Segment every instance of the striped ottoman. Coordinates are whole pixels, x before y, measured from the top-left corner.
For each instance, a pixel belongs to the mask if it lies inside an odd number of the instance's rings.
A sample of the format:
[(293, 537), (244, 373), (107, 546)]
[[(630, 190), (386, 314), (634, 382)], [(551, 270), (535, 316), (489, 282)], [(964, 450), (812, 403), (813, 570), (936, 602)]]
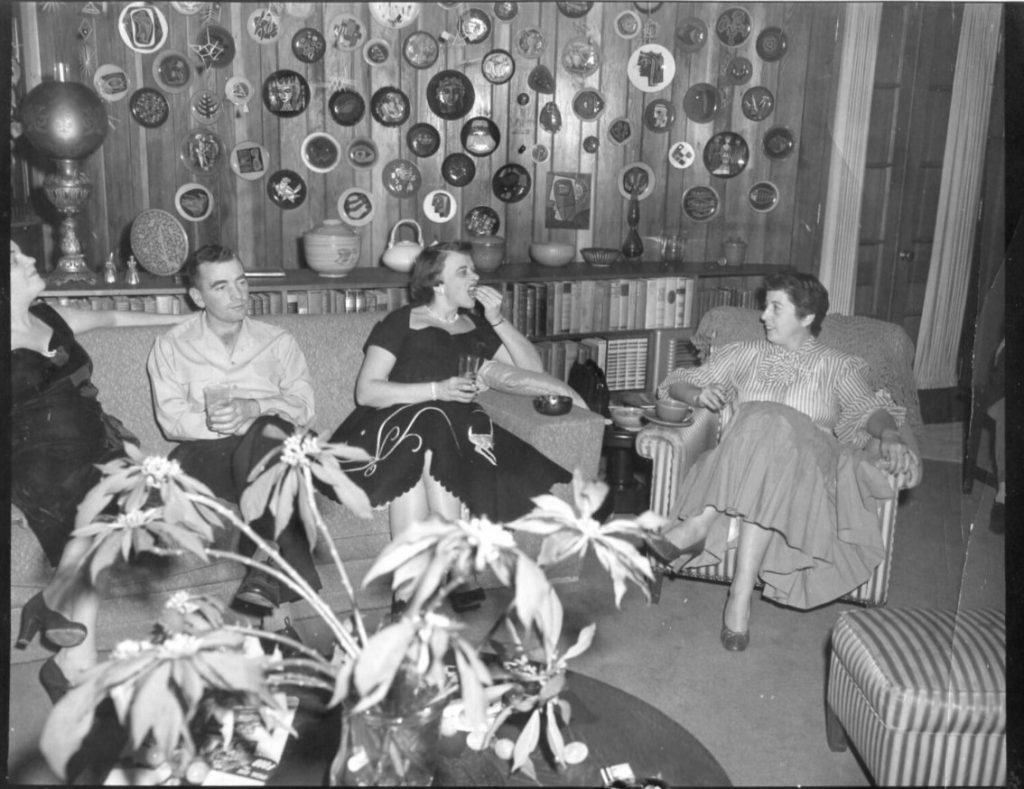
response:
[(826, 708), (826, 732), (831, 750), (845, 750), (848, 738), (878, 785), (1006, 785), (1006, 736), (1005, 628), (1003, 612), (991, 610), (874, 609), (842, 612), (833, 630)]

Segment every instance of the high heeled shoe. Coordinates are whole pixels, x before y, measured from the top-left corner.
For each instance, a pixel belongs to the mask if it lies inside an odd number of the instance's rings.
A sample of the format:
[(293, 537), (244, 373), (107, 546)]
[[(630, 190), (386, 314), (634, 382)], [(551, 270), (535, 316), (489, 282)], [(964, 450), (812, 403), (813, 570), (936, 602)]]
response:
[(667, 572), (673, 572), (675, 568), (680, 568), (690, 560), (704, 552), (706, 538), (702, 538), (685, 548), (680, 548), (660, 535), (652, 535), (644, 534), (644, 546), (649, 556), (662, 566)]
[(48, 607), (40, 591), (23, 606), (16, 648), (25, 649), (41, 629), (46, 640), (61, 648), (73, 647), (83, 643), (89, 630), (83, 625), (69, 619)]
[(54, 657), (50, 657), (43, 664), (39, 672), (39, 681), (50, 698), (55, 705), (71, 688), (71, 683), (57, 664)]
[(732, 631), (725, 623), (725, 611), (723, 608), (723, 622), (720, 634), (720, 640), (724, 648), (729, 651), (739, 652), (746, 650), (749, 643), (750, 632), (749, 627), (744, 631)]

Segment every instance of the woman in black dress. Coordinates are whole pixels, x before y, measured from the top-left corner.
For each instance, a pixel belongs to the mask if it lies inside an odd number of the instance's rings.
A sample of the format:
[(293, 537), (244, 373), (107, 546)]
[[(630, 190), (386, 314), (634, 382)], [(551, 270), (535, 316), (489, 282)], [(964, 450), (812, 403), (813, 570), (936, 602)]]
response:
[[(554, 483), (569, 481), (572, 474), (493, 422), (475, 400), (480, 387), (473, 378), (459, 375), (458, 355), (472, 353), (484, 361), (492, 359), (537, 372), (542, 371), (541, 359), (530, 341), (501, 316), (501, 293), (479, 283), (467, 243), (436, 244), (420, 253), (411, 272), (410, 304), (393, 311), (374, 327), (364, 347), (365, 357), (357, 378), (355, 398), (358, 405), (330, 439), (364, 448), (371, 456), (371, 461), (344, 466), (350, 477), (366, 491), (374, 507), (389, 505), (392, 537), (433, 513), (450, 520), (459, 518), (463, 502), (472, 514), (506, 522), (531, 510), (531, 498), (549, 490)], [(483, 318), (473, 310), (477, 301), (483, 307)]]
[(101, 326), (155, 325), (176, 322), (183, 316), (55, 308), (33, 302), (47, 287), (35, 268), (35, 261), (11, 241), (10, 264), (12, 439), (11, 476), (12, 501), (22, 512), (56, 572), (48, 585), (24, 606), (16, 645), (24, 649), (39, 632), (44, 645), (60, 650), (43, 664), (39, 678), (52, 698), (58, 698), (80, 672), (96, 664), (95, 627), (101, 596), (89, 580), (89, 572), (78, 566), (91, 540), (71, 537), (78, 503), (101, 478), (95, 465), (123, 455), (123, 440), (132, 438), (117, 420), (104, 413), (91, 380), (92, 362), (74, 336)]

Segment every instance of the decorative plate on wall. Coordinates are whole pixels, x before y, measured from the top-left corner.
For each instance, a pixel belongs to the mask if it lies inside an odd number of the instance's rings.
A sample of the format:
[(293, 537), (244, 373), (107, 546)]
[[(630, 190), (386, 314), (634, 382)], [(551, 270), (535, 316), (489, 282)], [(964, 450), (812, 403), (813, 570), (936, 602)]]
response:
[(353, 51), (361, 47), (368, 37), (366, 26), (360, 19), (351, 14), (345, 13), (333, 17), (327, 28), (327, 40), (335, 48), (347, 51)]
[(580, 90), (576, 93), (572, 101), (572, 108), (574, 112), (581, 120), (588, 121), (596, 120), (604, 110), (606, 105), (606, 101), (603, 95), (599, 91), (589, 88)]
[(253, 89), (251, 82), (244, 76), (239, 75), (230, 78), (225, 84), (225, 97), (241, 112), (248, 112), (247, 104), (252, 97)]
[(751, 206), (757, 212), (767, 212), (772, 210), (777, 206), (779, 199), (779, 194), (778, 189), (773, 183), (766, 181), (755, 183), (750, 189), (748, 195), (748, 199)]
[(539, 163), (545, 163), (550, 157), (550, 150), (544, 143), (539, 143), (534, 145), (531, 151), (531, 157), (534, 162)]
[(349, 162), (352, 166), (363, 169), (371, 167), (376, 163), (378, 156), (378, 149), (374, 142), (370, 139), (361, 137), (351, 141), (347, 149), (346, 155)]
[(188, 239), (184, 227), (173, 215), (160, 209), (148, 209), (139, 213), (132, 222), (130, 233), (130, 246), (140, 265), (148, 272), (160, 276), (171, 276), (178, 272), (185, 262), (188, 252)]
[(786, 53), (788, 46), (788, 40), (786, 34), (778, 27), (767, 27), (757, 37), (755, 48), (759, 57), (768, 62), (773, 62), (782, 58)]
[(749, 81), (753, 73), (753, 67), (751, 61), (745, 57), (739, 56), (732, 59), (727, 68), (727, 76), (731, 84), (738, 86), (744, 84)]
[(192, 95), (190, 102), (190, 110), (193, 117), (198, 123), (209, 124), (216, 123), (222, 109), (222, 101), (212, 90), (204, 89)]
[(213, 196), (209, 189), (203, 185), (194, 182), (185, 184), (178, 189), (175, 195), (174, 202), (177, 211), (180, 216), (188, 221), (197, 222), (204, 220), (210, 216), (213, 206)]
[(153, 88), (143, 87), (133, 93), (129, 102), (130, 113), (135, 121), (147, 128), (156, 128), (162, 125), (167, 119), (169, 115), (169, 107), (166, 97), (161, 93)]
[(249, 15), (246, 26), (249, 36), (259, 44), (269, 44), (277, 41), (281, 34), (281, 25), (279, 15), (269, 7), (255, 10)]
[(387, 63), (391, 55), (391, 48), (389, 43), (385, 40), (381, 38), (376, 38), (368, 40), (363, 49), (363, 58), (366, 63), (372, 67), (378, 67)]
[(689, 143), (685, 141), (678, 141), (669, 146), (668, 159), (670, 165), (678, 169), (684, 169), (688, 168), (694, 163), (696, 156), (693, 146)]
[(120, 36), (125, 45), (137, 53), (148, 54), (159, 50), (167, 40), (168, 26), (164, 14), (156, 5), (146, 2), (131, 2), (119, 13), (118, 26)]
[(616, 145), (622, 145), (633, 136), (632, 123), (629, 118), (624, 116), (615, 119), (610, 123), (607, 129), (607, 135), (609, 140)]
[(272, 174), (268, 179), (267, 188), (268, 196), (273, 203), (283, 210), (298, 208), (304, 201), (308, 192), (308, 188), (302, 176), (293, 170), (281, 169)]
[(717, 36), (722, 44), (731, 47), (736, 47), (744, 43), (749, 37), (752, 27), (750, 14), (744, 9), (740, 7), (732, 7), (727, 9), (718, 17), (715, 28)]
[(166, 50), (155, 58), (152, 67), (153, 76), (158, 86), (167, 93), (178, 93), (184, 91), (189, 85), (193, 76), (193, 67), (184, 54), (175, 50)]
[(628, 40), (637, 36), (640, 32), (642, 27), (642, 23), (639, 16), (636, 11), (630, 10), (622, 12), (616, 16), (614, 23), (616, 33), (621, 37)]
[(297, 72), (287, 69), (283, 69), (274, 72), (266, 78), (263, 84), (262, 95), (264, 104), (271, 113), (280, 117), (294, 117), (305, 111), (310, 99), (310, 88), (305, 78)]
[(721, 132), (711, 137), (704, 149), (703, 156), (705, 166), (711, 174), (723, 178), (732, 178), (744, 170), (749, 160), (749, 150), (745, 139), (739, 134), (732, 132)]
[(623, 167), (620, 172), (617, 181), (619, 191), (624, 198), (628, 199), (635, 194), (638, 200), (644, 200), (652, 193), (655, 185), (655, 176), (651, 167), (644, 162), (634, 162)]
[(593, 6), (593, 2), (568, 1), (558, 0), (557, 5), (560, 12), (565, 16), (569, 18), (578, 18), (587, 14)]
[(459, 151), (446, 156), (442, 164), (442, 175), (447, 183), (459, 187), (464, 186), (472, 181), (476, 172), (476, 166), (469, 156)]
[(319, 173), (327, 173), (334, 169), (341, 160), (341, 150), (338, 141), (332, 136), (325, 132), (313, 132), (304, 139), (300, 150), (302, 161), (311, 171)]
[(647, 93), (659, 91), (671, 84), (676, 70), (675, 61), (671, 52), (663, 46), (656, 44), (646, 44), (639, 47), (631, 54), (627, 64), (627, 74), (631, 83), (640, 90)]
[(440, 134), (434, 126), (428, 123), (421, 122), (413, 125), (407, 132), (406, 141), (413, 154), (421, 158), (432, 156), (440, 147)]
[(453, 70), (445, 70), (437, 73), (429, 81), (426, 90), (428, 105), (437, 116), (447, 120), (452, 120), (464, 117), (472, 108), (475, 102), (475, 91), (471, 81), (461, 72)]
[(658, 99), (649, 103), (645, 108), (643, 118), (644, 125), (649, 131), (661, 133), (669, 131), (675, 121), (676, 111), (672, 103), (664, 99)]
[(310, 64), (320, 61), (326, 52), (326, 40), (321, 32), (311, 27), (305, 27), (296, 32), (292, 39), (291, 45), (292, 51), (296, 58), (305, 63)]
[(599, 148), (600, 142), (597, 136), (593, 135), (589, 135), (583, 139), (583, 148), (585, 152), (591, 154), (596, 153)]
[(341, 126), (351, 126), (356, 124), (363, 118), (365, 111), (365, 101), (359, 93), (352, 89), (343, 88), (333, 93), (328, 102), (328, 108), (332, 118)]
[(720, 206), (720, 199), (718, 193), (710, 186), (700, 185), (691, 187), (685, 191), (682, 197), (682, 207), (685, 214), (691, 219), (702, 222), (709, 221), (718, 213)]
[(756, 86), (749, 89), (744, 93), (741, 104), (744, 116), (751, 120), (760, 121), (768, 117), (774, 109), (774, 97), (770, 90), (762, 86)]
[(203, 174), (211, 172), (218, 166), (223, 155), (224, 147), (219, 137), (211, 131), (203, 129), (189, 131), (184, 140), (179, 153), (182, 160), (193, 172)]
[(777, 160), (787, 158), (793, 151), (795, 147), (795, 140), (792, 133), (788, 128), (781, 126), (770, 128), (763, 137), (762, 145), (765, 152), (768, 157)]
[(122, 67), (112, 64), (104, 64), (97, 68), (93, 76), (93, 85), (100, 98), (110, 103), (125, 98), (130, 88), (130, 82), (127, 74)]
[(478, 116), (468, 120), (462, 127), (460, 137), (463, 147), (471, 154), (478, 157), (488, 156), (498, 147), (501, 137), (500, 131), (497, 125), (488, 117)]
[(205, 26), (198, 34), (195, 43), (188, 47), (199, 58), (204, 66), (215, 68), (224, 68), (232, 62), (236, 53), (236, 45), (233, 37), (227, 29), (219, 25), (211, 24)]
[(413, 67), (419, 69), (429, 68), (437, 61), (440, 49), (437, 39), (427, 31), (415, 31), (405, 38), (402, 50), (404, 59)]
[(412, 162), (406, 159), (396, 159), (387, 163), (382, 171), (382, 182), (386, 190), (395, 197), (400, 198), (412, 197), (418, 192), (422, 182), (422, 176), (417, 166)]
[(485, 55), (481, 63), (481, 71), (484, 77), (493, 84), (502, 84), (509, 81), (515, 73), (515, 62), (510, 52), (503, 49), (493, 49)]
[(499, 168), (492, 178), (492, 191), (499, 200), (508, 203), (520, 202), (529, 192), (532, 185), (532, 180), (528, 170), (516, 163), (508, 163)]
[(542, 32), (536, 28), (532, 27), (521, 30), (514, 38), (514, 46), (516, 53), (525, 58), (532, 59), (539, 58), (543, 52), (545, 47), (545, 40)]
[(709, 83), (699, 83), (690, 87), (684, 95), (683, 104), (684, 111), (691, 121), (698, 123), (705, 123), (711, 121), (715, 116), (720, 106), (720, 95), (718, 89)]
[(700, 19), (695, 17), (688, 17), (680, 22), (675, 31), (675, 37), (679, 47), (684, 53), (693, 53), (698, 51), (705, 45), (708, 35), (707, 25)]
[(265, 147), (253, 141), (247, 141), (238, 144), (233, 148), (229, 157), (229, 161), (231, 168), (236, 175), (246, 180), (257, 180), (265, 175), (269, 166), (269, 153)]
[(488, 206), (476, 206), (468, 211), (464, 218), (464, 229), (471, 236), (477, 237), (497, 234), (500, 227), (500, 219), (495, 211)]
[(457, 211), (457, 203), (455, 197), (448, 191), (441, 189), (430, 191), (425, 197), (423, 203), (423, 209), (425, 217), (434, 223), (446, 223), (454, 217)]
[(469, 44), (481, 43), (491, 34), (491, 21), (489, 15), (481, 9), (471, 7), (459, 16), (458, 23), (458, 30), (463, 39)]
[(416, 2), (401, 3), (395, 2), (376, 2), (368, 4), (371, 14), (376, 21), (383, 26), (393, 29), (401, 29), (415, 22), (420, 13), (420, 3)]
[(503, 22), (508, 22), (515, 18), (519, 12), (518, 2), (495, 2), (492, 9), (495, 17)]
[(375, 211), (372, 195), (366, 190), (356, 187), (352, 187), (343, 191), (338, 199), (337, 210), (340, 218), (350, 225), (359, 227), (368, 224), (373, 218)]
[(577, 37), (567, 42), (562, 51), (560, 61), (563, 68), (569, 73), (576, 77), (584, 78), (596, 73), (600, 67), (602, 62), (601, 50), (596, 42), (588, 37)]
[[(554, 95), (554, 77), (549, 68), (544, 64), (537, 64), (531, 70), (528, 76), (528, 86), (536, 92), (547, 95)], [(530, 100), (527, 94), (527, 102)], [(521, 105), (526, 103), (520, 101)]]
[(396, 87), (389, 86), (378, 89), (373, 95), (370, 102), (371, 114), (378, 123), (385, 126), (399, 126), (408, 119), (410, 112), (410, 106), (409, 99), (403, 91)]

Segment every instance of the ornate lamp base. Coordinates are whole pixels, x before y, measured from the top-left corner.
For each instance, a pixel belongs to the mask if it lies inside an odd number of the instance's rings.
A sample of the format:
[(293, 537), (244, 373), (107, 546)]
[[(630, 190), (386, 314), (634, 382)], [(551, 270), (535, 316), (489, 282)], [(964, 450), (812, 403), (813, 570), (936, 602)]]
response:
[(57, 261), (57, 266), (48, 279), (49, 284), (59, 285), (72, 281), (83, 281), (91, 285), (96, 283), (96, 276), (88, 267), (75, 229), (76, 217), (92, 192), (92, 185), (86, 174), (78, 168), (77, 163), (70, 159), (56, 159), (57, 172), (48, 174), (44, 180), (44, 193), (63, 216), (58, 232), (61, 253)]

